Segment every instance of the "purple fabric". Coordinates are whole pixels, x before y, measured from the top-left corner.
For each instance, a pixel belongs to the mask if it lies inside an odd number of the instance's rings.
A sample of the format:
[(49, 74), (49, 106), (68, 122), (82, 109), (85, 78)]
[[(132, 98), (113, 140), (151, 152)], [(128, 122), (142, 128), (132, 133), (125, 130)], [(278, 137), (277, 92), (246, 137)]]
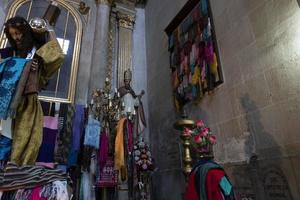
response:
[(13, 49), (10, 47), (2, 49), (0, 49), (0, 51), (1, 59), (5, 59), (6, 58), (14, 56), (13, 55)]
[(78, 151), (80, 148), (80, 142), (81, 136), (83, 132), (84, 128), (84, 115), (85, 117), (84, 106), (82, 105), (76, 105), (75, 115), (73, 121), (72, 136), (73, 134), (72, 145), (72, 149), (76, 151)]
[(108, 135), (105, 128), (104, 130), (103, 128), (103, 132), (101, 133), (100, 140), (99, 158), (100, 171), (102, 170), (105, 165), (107, 161), (109, 148), (109, 140)]
[(214, 53), (213, 46), (212, 42), (210, 42), (206, 45), (208, 46), (205, 46), (205, 52), (206, 60), (208, 64), (212, 64), (214, 60)]
[(51, 129), (43, 127), (43, 137), (42, 144), (40, 148), (39, 153), (37, 160), (37, 162), (54, 162), (54, 151), (56, 138), (58, 131), (57, 129)]

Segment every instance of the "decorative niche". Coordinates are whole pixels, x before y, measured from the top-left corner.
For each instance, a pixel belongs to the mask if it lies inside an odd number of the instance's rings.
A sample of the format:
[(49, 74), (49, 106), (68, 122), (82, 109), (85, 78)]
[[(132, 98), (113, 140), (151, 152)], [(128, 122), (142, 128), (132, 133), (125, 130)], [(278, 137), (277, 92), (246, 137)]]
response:
[(189, 102), (200, 101), (206, 93), (213, 91), (217, 86), (223, 83), (223, 78), (219, 56), (216, 37), (214, 27), (212, 15), (210, 7), (209, 0), (189, 0), (167, 27), (165, 31), (168, 35), (170, 59), (170, 67), (172, 71), (172, 84), (175, 106), (177, 111), (181, 111), (182, 107)]

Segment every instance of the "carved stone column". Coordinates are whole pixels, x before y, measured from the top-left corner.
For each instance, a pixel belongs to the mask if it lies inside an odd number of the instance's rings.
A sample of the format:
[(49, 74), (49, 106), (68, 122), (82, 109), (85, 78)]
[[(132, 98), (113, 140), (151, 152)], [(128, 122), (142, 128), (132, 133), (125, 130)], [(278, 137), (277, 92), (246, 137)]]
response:
[[(93, 54), (91, 71), (89, 87), (89, 93), (90, 95), (95, 88), (103, 88), (106, 75), (107, 64), (108, 58), (107, 59), (108, 49), (109, 23), (110, 19), (111, 1), (109, 0), (96, 0), (97, 9), (96, 13), (95, 36), (94, 34)], [(84, 49), (81, 50), (84, 51)]]
[(130, 69), (132, 72), (132, 62), (133, 40), (133, 30), (135, 19), (135, 10), (134, 6), (130, 6), (123, 4), (116, 3), (116, 6), (113, 11), (114, 11), (116, 18), (117, 24), (116, 39), (117, 37), (116, 43), (117, 41), (117, 51), (116, 55), (117, 55), (117, 68), (116, 72), (117, 82), (117, 87), (119, 87), (123, 85), (124, 79), (124, 74), (125, 70)]

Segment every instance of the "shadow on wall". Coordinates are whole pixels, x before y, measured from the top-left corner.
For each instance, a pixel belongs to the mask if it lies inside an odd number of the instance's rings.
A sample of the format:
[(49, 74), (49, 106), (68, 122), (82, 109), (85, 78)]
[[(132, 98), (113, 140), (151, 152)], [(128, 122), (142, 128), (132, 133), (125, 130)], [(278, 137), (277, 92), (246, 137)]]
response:
[(158, 134), (157, 139), (152, 145), (152, 149), (154, 154), (155, 164), (156, 170), (153, 172), (151, 184), (151, 199), (156, 200), (170, 200), (168, 199), (177, 200), (181, 200), (185, 189), (185, 181), (183, 173), (181, 167), (180, 148), (179, 144), (181, 144), (179, 136), (180, 132), (173, 129), (173, 124), (176, 120), (175, 116), (171, 111), (162, 121), (160, 118), (159, 126), (155, 128), (155, 133), (151, 130), (152, 134)]
[[(229, 172), (232, 180), (234, 183), (237, 200), (293, 200), (287, 180), (282, 169), (282, 153), (279, 146), (273, 138), (271, 134), (266, 131), (262, 122), (261, 114), (253, 100), (247, 94), (240, 99), (240, 102), (246, 114), (245, 118), (247, 127), (249, 134), (248, 138), (246, 139), (244, 151), (245, 151), (245, 155), (249, 155), (250, 159), (247, 163), (240, 164), (229, 166)], [(271, 148), (264, 147), (264, 143), (260, 141), (266, 141)], [(268, 158), (268, 153), (270, 153)]]

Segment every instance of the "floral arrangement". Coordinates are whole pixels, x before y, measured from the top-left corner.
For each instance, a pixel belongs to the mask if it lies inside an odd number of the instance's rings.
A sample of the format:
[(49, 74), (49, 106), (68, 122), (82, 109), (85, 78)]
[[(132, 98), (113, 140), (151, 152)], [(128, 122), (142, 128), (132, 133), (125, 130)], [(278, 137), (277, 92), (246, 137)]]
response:
[(145, 200), (150, 199), (150, 190), (149, 186), (150, 182), (150, 177), (151, 173), (148, 173), (154, 170), (154, 165), (149, 146), (144, 142), (143, 138), (141, 138), (135, 143), (134, 148), (134, 154), (135, 164), (137, 171), (137, 179), (138, 181), (136, 186), (137, 190), (136, 189), (135, 199)]
[(204, 124), (203, 120), (199, 120), (196, 122), (196, 126), (192, 129), (186, 128), (184, 128), (183, 132), (183, 136), (186, 136), (191, 138), (190, 141), (192, 146), (196, 152), (204, 154), (208, 154), (212, 153), (212, 147), (216, 142), (216, 136), (212, 134), (209, 128)]
[(135, 162), (136, 166), (139, 171), (149, 171), (153, 170), (153, 163), (149, 146), (142, 140), (139, 141), (138, 140), (134, 146), (134, 154)]

